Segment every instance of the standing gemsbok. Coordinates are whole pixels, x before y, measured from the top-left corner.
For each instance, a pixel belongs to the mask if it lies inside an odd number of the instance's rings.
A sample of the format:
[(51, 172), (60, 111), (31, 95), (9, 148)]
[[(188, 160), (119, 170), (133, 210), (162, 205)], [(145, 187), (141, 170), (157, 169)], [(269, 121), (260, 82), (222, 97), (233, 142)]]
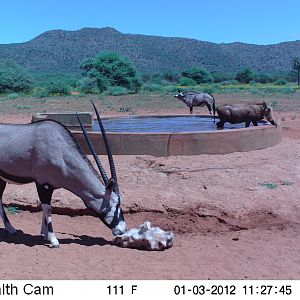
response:
[(209, 112), (215, 116), (216, 108), (215, 103), (215, 99), (212, 94), (206, 93), (202, 93), (191, 91), (187, 92), (181, 92), (178, 94), (173, 96), (176, 98), (180, 100), (186, 104), (190, 109), (190, 114), (194, 113), (193, 112), (193, 107), (197, 107), (198, 106), (200, 107), (205, 106), (208, 108)]
[(45, 239), (50, 241), (50, 247), (58, 247), (59, 243), (53, 231), (51, 217), (52, 209), (50, 204), (53, 191), (59, 188), (63, 188), (70, 191), (82, 199), (85, 205), (96, 213), (104, 224), (112, 230), (113, 235), (123, 234), (126, 230), (126, 225), (120, 205), (121, 199), (114, 162), (103, 125), (98, 112), (92, 101), (101, 130), (107, 153), (111, 172), (111, 179), (107, 176), (91, 143), (86, 131), (77, 115), (80, 125), (100, 172), (100, 177), (67, 128), (58, 122), (48, 120), (22, 125), (0, 124), (0, 214), (6, 230), (13, 235), (16, 231), (9, 221), (3, 207), (2, 196), (7, 182), (22, 184), (35, 182), (39, 198), (41, 202), (43, 212), (41, 232)]

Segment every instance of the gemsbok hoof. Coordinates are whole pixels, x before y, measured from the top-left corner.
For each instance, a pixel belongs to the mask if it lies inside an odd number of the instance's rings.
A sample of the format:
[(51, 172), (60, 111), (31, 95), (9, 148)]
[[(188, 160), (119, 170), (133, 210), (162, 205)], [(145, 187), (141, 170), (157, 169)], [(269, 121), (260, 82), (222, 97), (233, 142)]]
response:
[(52, 248), (59, 248), (59, 244), (50, 244), (49, 247)]

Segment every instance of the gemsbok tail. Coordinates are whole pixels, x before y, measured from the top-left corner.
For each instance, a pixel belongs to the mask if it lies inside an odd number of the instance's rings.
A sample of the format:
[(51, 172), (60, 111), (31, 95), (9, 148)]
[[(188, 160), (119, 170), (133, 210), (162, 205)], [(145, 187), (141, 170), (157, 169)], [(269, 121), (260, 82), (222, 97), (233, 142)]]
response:
[(216, 121), (215, 118), (216, 110), (215, 99), (213, 95), (209, 93), (209, 95), (213, 98), (212, 109), (213, 109), (214, 123), (214, 125)]
[(215, 99), (213, 96), (213, 109), (214, 121), (214, 125), (216, 122), (215, 118), (216, 110)]

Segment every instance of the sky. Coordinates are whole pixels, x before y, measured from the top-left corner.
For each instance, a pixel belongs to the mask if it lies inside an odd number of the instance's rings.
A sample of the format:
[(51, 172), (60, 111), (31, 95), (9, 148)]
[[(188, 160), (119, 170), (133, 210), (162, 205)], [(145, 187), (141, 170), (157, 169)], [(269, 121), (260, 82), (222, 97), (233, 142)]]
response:
[(286, 41), (300, 40), (300, 0), (183, 0), (83, 0), (0, 0), (0, 44), (16, 43), (28, 41), (45, 31), (57, 29), (76, 30), (86, 27), (100, 28), (105, 27), (112, 27), (123, 33), (132, 33), (163, 36), (192, 38), (204, 41), (220, 43), (240, 42), (256, 44), (273, 44)]

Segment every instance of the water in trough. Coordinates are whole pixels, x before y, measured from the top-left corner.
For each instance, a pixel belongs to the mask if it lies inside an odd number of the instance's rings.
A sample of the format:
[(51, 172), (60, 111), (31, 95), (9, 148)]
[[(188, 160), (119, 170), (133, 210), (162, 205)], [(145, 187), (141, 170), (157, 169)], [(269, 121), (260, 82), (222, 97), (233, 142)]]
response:
[[(214, 131), (217, 130), (216, 126), (213, 122), (213, 118), (208, 116), (209, 117), (195, 116), (165, 116), (145, 117), (128, 116), (124, 117), (112, 118), (103, 119), (103, 123), (105, 128), (107, 132), (127, 132), (131, 133), (138, 132), (170, 132), (172, 133), (183, 132)], [(231, 129), (244, 128), (245, 123), (233, 124), (225, 123), (224, 130)], [(99, 131), (99, 127), (98, 122), (94, 122), (93, 127), (93, 131)], [(270, 123), (263, 121), (258, 123), (261, 125), (266, 125)], [(216, 122), (219, 120), (216, 116)], [(251, 122), (250, 127), (253, 126)]]

